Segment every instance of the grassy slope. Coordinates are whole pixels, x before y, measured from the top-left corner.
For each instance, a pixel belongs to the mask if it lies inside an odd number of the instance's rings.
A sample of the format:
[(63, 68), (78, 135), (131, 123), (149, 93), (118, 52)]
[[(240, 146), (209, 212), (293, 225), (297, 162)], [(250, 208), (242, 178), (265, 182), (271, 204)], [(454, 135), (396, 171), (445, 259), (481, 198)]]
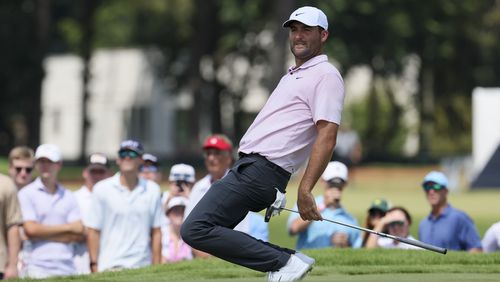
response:
[[(317, 260), (315, 267), (304, 281), (371, 281), (376, 278), (380, 281), (418, 281), (423, 279), (427, 281), (451, 281), (449, 277), (454, 277), (453, 281), (468, 281), (472, 278), (476, 281), (500, 281), (500, 253), (471, 255), (463, 252), (452, 252), (446, 255), (442, 255), (424, 251), (386, 250), (349, 250), (322, 249), (306, 252)], [(132, 270), (110, 273), (104, 273), (88, 276), (54, 279), (48, 281), (85, 281), (89, 280), (96, 281), (217, 281), (225, 280), (238, 281), (263, 281), (265, 277), (263, 273), (250, 270), (214, 258), (211, 259), (150, 267), (136, 270)]]

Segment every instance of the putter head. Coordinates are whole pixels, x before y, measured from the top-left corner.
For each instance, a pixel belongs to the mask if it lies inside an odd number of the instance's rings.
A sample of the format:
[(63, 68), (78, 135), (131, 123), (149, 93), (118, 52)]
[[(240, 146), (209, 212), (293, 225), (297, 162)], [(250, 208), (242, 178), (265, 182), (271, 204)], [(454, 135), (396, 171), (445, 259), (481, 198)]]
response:
[(266, 209), (265, 218), (264, 217), (265, 222), (269, 222), (269, 221), (272, 216), (274, 211), (277, 210), (275, 207), (271, 206)]

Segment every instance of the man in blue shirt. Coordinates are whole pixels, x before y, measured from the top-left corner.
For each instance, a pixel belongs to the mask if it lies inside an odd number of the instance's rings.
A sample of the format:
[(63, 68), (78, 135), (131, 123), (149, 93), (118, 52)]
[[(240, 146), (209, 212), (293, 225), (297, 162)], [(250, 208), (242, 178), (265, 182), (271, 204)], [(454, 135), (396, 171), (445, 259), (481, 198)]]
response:
[(448, 188), (448, 181), (444, 173), (433, 171), (426, 175), (422, 184), (427, 199), (431, 206), (431, 213), (421, 221), (419, 227), (419, 239), (423, 242), (452, 250), (475, 252), (482, 252), (480, 238), (477, 230), (473, 222), (465, 212), (454, 208), (447, 202)]
[[(303, 221), (298, 214), (292, 213), (288, 220), (288, 230), (291, 235), (298, 235), (297, 249), (321, 248), (332, 247), (348, 247), (359, 248), (361, 245), (361, 236), (358, 230), (324, 221)], [(322, 176), (324, 188), (324, 192), (322, 196), (316, 197), (316, 204), (323, 218), (337, 221), (354, 225), (358, 225), (357, 220), (341, 206), (340, 202), (343, 190), (347, 184), (348, 176), (348, 169), (342, 162), (334, 161), (328, 164)]]

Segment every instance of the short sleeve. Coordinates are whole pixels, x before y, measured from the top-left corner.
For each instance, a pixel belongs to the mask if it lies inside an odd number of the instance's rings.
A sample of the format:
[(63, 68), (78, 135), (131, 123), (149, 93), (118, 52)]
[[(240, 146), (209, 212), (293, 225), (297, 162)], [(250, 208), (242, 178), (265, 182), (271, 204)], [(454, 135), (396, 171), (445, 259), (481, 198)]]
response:
[(99, 191), (98, 186), (96, 185), (93, 192), (91, 197), (91, 201), (87, 222), (85, 222), (86, 226), (97, 230), (101, 230), (102, 229), (103, 221), (104, 217), (103, 196)]
[(324, 120), (332, 123), (340, 124), (344, 100), (344, 84), (342, 78), (337, 72), (326, 74), (322, 77), (317, 85), (310, 103), (310, 106), (314, 123), (316, 123), (320, 120)]
[(27, 189), (29, 188), (24, 188), (24, 189), (20, 191), (18, 195), (19, 203), (21, 208), (22, 218), (24, 222), (29, 221), (38, 221), (38, 219), (35, 208), (31, 200), (31, 198), (29, 194), (31, 191)]
[(482, 241), (482, 245), (484, 253), (485, 252), (494, 252), (500, 250), (500, 223), (496, 223), (487, 230)]
[(460, 241), (463, 242), (464, 246), (465, 246), (465, 250), (469, 250), (473, 248), (482, 248), (479, 234), (473, 222), (465, 213), (462, 219), (463, 223), (462, 225), (462, 229), (459, 235), (460, 237)]
[(5, 202), (2, 204), (5, 204), (5, 224), (9, 227), (13, 225), (20, 224), (23, 220), (22, 216), (19, 202), (15, 185), (9, 178), (4, 188), (5, 193)]

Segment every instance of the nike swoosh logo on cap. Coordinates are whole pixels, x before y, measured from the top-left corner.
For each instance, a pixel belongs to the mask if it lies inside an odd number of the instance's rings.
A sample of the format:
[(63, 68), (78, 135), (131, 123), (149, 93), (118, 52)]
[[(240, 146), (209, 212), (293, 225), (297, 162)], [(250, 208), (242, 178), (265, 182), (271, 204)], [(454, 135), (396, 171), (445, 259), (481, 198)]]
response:
[(299, 13), (296, 13), (295, 16), (298, 16), (305, 13), (303, 12)]

